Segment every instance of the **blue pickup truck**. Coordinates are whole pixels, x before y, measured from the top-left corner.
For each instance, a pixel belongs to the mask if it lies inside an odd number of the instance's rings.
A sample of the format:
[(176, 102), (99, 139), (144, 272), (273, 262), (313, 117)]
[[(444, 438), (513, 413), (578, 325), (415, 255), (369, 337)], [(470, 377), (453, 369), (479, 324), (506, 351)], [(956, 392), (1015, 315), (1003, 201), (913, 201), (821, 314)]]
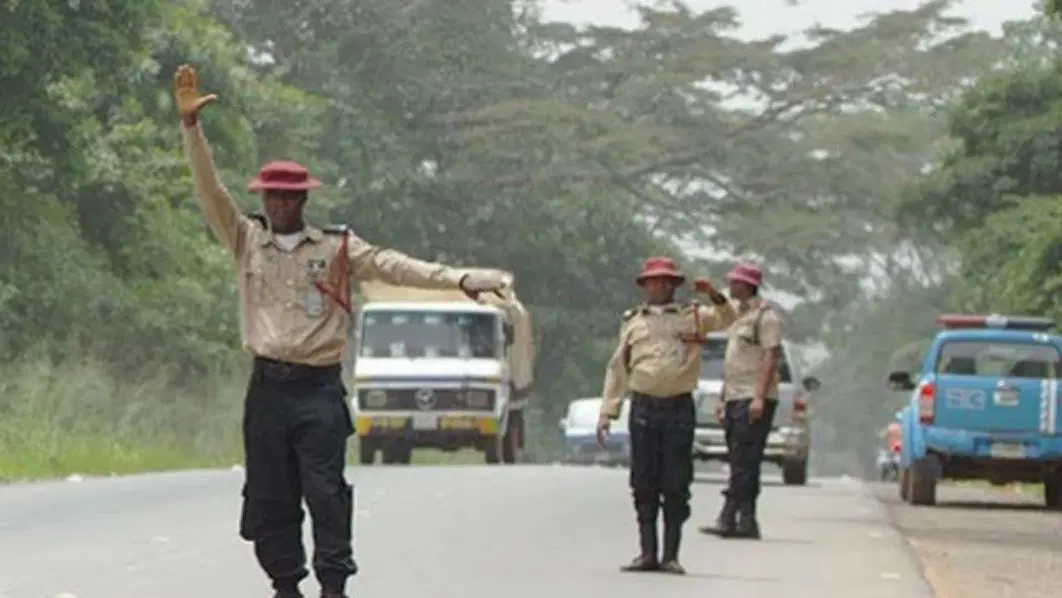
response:
[(1062, 424), (1059, 415), (1062, 338), (1051, 332), (1055, 322), (1044, 318), (1003, 316), (945, 315), (938, 317), (939, 331), (923, 358), (920, 372), (891, 371), (887, 383), (892, 390), (911, 392), (910, 402), (900, 411), (903, 440), (899, 474), (900, 497), (914, 505), (935, 505), (938, 480), (984, 480), (996, 486), (1011, 483), (1043, 484), (1045, 507), (1062, 511)]

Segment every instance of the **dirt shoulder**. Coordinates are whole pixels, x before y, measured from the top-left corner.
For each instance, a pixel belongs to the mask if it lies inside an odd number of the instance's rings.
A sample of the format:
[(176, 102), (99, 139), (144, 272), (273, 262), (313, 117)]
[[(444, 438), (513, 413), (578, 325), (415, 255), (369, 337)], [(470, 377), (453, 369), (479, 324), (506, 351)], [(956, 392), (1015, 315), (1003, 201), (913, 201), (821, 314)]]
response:
[(900, 501), (895, 484), (874, 485), (874, 492), (885, 506), (893, 523), (905, 537), (923, 564), (926, 577), (939, 598), (1056, 598), (1060, 595), (1059, 582), (1062, 577), (1062, 513), (1043, 511), (1040, 496), (977, 487), (942, 487), (938, 489), (938, 505), (934, 507), (913, 507)]

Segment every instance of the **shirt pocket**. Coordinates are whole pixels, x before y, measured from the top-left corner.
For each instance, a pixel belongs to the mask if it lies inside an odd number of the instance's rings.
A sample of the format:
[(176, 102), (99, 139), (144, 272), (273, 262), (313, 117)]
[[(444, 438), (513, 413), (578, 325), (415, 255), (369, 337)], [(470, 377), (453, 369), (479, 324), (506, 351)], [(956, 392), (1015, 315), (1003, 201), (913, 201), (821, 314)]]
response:
[(742, 321), (734, 324), (731, 333), (732, 337), (745, 344), (753, 344), (755, 340), (755, 331), (753, 322), (749, 321)]

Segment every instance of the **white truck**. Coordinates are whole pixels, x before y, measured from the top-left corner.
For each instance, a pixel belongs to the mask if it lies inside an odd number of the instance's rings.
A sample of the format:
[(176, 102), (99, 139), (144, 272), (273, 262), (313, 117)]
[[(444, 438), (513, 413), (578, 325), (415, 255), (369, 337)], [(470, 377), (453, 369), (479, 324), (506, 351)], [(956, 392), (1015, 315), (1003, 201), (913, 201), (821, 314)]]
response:
[(413, 448), (431, 448), (452, 452), (469, 447), (483, 452), (487, 464), (514, 463), (521, 459), (525, 441), (524, 405), (532, 382), (533, 344), (530, 315), (512, 290), (512, 274), (505, 273), (510, 283), (502, 295), (484, 294), (475, 302), (460, 291), (423, 290), (372, 282), (363, 283), (354, 344), (352, 407), (361, 465), (372, 465), (379, 451), (385, 464), (410, 464)]

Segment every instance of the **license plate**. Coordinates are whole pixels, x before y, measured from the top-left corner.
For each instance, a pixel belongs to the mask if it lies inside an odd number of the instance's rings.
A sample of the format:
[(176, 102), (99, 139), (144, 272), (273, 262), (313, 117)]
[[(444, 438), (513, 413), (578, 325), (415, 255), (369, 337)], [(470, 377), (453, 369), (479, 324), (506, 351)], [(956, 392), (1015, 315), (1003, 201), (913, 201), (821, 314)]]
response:
[(413, 414), (412, 420), (413, 430), (436, 430), (438, 426), (438, 415), (430, 413)]
[(1021, 443), (999, 442), (994, 442), (990, 448), (990, 455), (995, 458), (1012, 459), (1025, 458), (1025, 447)]
[(995, 404), (1001, 406), (1017, 406), (1019, 402), (1017, 392), (1012, 390), (995, 391), (994, 399)]

